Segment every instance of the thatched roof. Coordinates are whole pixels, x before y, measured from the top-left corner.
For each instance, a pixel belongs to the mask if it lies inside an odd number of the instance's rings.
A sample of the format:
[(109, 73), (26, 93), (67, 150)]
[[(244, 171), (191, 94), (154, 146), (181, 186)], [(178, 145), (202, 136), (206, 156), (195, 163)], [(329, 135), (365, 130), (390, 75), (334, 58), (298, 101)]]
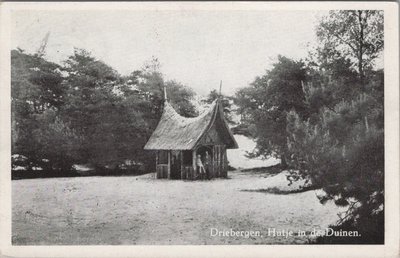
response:
[(218, 120), (219, 121), (217, 129), (218, 133), (222, 135), (222, 138), (227, 148), (238, 148), (237, 144), (223, 116), (223, 111), (219, 100), (215, 100), (208, 109), (197, 117), (191, 118), (183, 117), (177, 113), (171, 105), (166, 101), (164, 105), (164, 111), (156, 129), (155, 130), (145, 146), (144, 149), (149, 150), (190, 150), (195, 148), (201, 139), (213, 125)]

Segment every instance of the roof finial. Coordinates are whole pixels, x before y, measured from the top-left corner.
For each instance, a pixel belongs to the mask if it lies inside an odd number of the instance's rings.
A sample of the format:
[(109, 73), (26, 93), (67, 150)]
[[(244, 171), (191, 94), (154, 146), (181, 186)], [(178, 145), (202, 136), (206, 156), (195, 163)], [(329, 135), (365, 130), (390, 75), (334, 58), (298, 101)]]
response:
[(218, 95), (219, 99), (221, 96), (222, 82), (222, 80), (220, 80), (220, 84), (219, 93), (219, 97)]
[(166, 86), (164, 85), (163, 89), (164, 87), (164, 101), (168, 101), (167, 96)]

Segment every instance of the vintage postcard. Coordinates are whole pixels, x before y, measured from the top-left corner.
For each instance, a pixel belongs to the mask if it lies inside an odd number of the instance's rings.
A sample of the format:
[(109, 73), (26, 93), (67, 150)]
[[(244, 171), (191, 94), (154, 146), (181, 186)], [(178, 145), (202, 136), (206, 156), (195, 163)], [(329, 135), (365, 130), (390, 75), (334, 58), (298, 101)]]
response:
[(399, 253), (399, 77), (398, 4), (394, 2), (359, 2), (17, 2), (0, 3), (1, 111), (0, 255), (7, 257), (397, 257)]

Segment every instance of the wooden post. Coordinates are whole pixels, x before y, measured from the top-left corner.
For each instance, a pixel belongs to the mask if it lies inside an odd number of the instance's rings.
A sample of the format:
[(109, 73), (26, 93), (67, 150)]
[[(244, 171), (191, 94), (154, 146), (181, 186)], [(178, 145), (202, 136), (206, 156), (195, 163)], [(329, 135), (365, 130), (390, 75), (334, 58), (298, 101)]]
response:
[(218, 148), (218, 152), (219, 168), (219, 173), (221, 177), (223, 177), (222, 164), (222, 146), (219, 145)]
[(195, 148), (192, 152), (192, 160), (193, 172), (191, 178), (192, 179), (194, 179), (195, 178), (197, 174), (197, 171), (196, 166), (197, 168), (196, 161), (197, 157), (196, 156), (196, 150)]
[(221, 97), (222, 83), (222, 79), (220, 82), (219, 95), (219, 97)]
[(164, 86), (164, 100), (167, 101), (168, 101), (166, 89), (165, 84)]
[(183, 161), (183, 151), (180, 151), (180, 161), (181, 175), (181, 179), (185, 179), (185, 171)]
[(156, 154), (156, 172), (155, 177), (156, 179), (160, 178), (158, 172), (158, 160), (159, 152), (157, 149)]
[(221, 162), (220, 151), (220, 147), (218, 144), (217, 149), (217, 168), (219, 177), (223, 176), (221, 174)]
[(224, 177), (228, 178), (227, 177), (228, 170), (228, 166), (227, 155), (226, 146), (223, 146), (223, 173)]
[(219, 177), (218, 173), (218, 169), (217, 164), (218, 164), (217, 155), (217, 147), (215, 144), (213, 147), (213, 168), (215, 177)]
[(172, 178), (171, 177), (171, 152), (172, 151), (168, 150), (168, 163), (167, 172), (168, 170), (167, 175), (168, 179)]
[(219, 146), (220, 150), (219, 154), (220, 156), (220, 170), (221, 172), (220, 171), (221, 176), (224, 176), (223, 169), (223, 150), (222, 146)]
[(221, 171), (221, 158), (220, 151), (220, 147), (218, 144), (217, 149), (219, 150), (217, 151), (218, 167), (218, 173), (220, 177), (222, 176)]

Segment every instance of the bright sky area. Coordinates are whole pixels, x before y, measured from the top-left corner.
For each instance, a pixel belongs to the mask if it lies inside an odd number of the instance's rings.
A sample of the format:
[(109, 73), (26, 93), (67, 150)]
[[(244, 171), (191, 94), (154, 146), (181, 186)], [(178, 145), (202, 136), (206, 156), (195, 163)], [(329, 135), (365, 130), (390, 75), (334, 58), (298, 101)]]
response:
[(279, 54), (296, 59), (307, 56), (307, 43), (315, 44), (315, 27), (320, 16), (326, 12), (308, 11), (220, 11), (183, 10), (176, 11), (137, 11), (133, 10), (117, 11), (98, 10), (94, 11), (27, 11), (19, 10), (14, 12), (12, 18), (12, 48), (20, 47), (30, 53), (36, 52), (47, 32), (50, 32), (45, 57), (49, 60), (59, 63), (73, 53), (73, 47), (83, 48), (89, 51), (96, 57), (116, 69), (120, 74), (125, 75), (142, 68), (144, 63), (153, 57), (157, 57), (161, 64), (161, 70), (167, 79), (173, 79), (193, 88), (198, 94), (204, 94), (219, 87), (219, 81), (223, 81), (222, 93), (233, 94), (237, 88), (246, 86), (269, 68)]

